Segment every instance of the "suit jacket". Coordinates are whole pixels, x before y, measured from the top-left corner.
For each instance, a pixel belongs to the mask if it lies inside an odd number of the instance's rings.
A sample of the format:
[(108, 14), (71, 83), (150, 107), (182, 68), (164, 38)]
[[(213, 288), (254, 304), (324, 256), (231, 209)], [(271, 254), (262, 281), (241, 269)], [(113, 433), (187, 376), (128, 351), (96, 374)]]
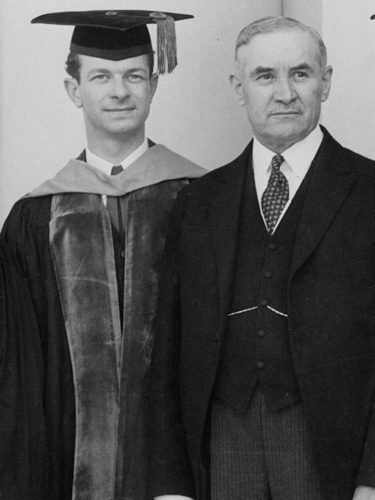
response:
[[(316, 459), (327, 498), (350, 499), (357, 484), (375, 486), (375, 413), (373, 409), (375, 378), (375, 163), (339, 145), (324, 129), (324, 137), (297, 230), (287, 291), (289, 337), (295, 369), (312, 436)], [(251, 162), (252, 142), (232, 163), (211, 172), (182, 190), (178, 198), (168, 237), (165, 278), (156, 330), (152, 376), (150, 432), (151, 438), (150, 494), (176, 493), (205, 498), (208, 490), (209, 422), (210, 406), (229, 310), (234, 272), (241, 199), (245, 170)]]

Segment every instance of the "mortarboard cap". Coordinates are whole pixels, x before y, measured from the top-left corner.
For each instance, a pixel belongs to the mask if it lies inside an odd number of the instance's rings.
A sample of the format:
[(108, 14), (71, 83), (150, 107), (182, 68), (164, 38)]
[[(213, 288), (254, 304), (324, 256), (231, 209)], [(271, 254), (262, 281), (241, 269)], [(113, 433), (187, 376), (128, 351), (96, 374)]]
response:
[(146, 24), (157, 24), (157, 46), (158, 68), (159, 73), (172, 72), (177, 64), (176, 48), (175, 21), (192, 18), (194, 16), (164, 12), (158, 12), (139, 10), (94, 10), (96, 11), (64, 12), (45, 14), (33, 19), (30, 23), (36, 23), (75, 26), (71, 41), (70, 50), (78, 54), (112, 60), (120, 60), (146, 54), (152, 53), (151, 39)]

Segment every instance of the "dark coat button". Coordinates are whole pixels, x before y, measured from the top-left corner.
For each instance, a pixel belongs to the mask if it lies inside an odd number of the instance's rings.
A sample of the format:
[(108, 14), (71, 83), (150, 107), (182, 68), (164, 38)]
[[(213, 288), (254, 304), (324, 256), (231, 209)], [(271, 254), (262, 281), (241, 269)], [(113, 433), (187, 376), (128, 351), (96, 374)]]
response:
[(275, 242), (271, 242), (269, 245), (269, 248), (272, 250), (277, 250), (278, 247), (276, 243)]
[(263, 330), (259, 330), (257, 331), (257, 335), (260, 339), (261, 338), (265, 337), (265, 331)]
[(268, 299), (266, 298), (260, 300), (260, 305), (263, 306), (267, 306), (268, 302)]
[(271, 278), (273, 276), (273, 272), (271, 270), (267, 270), (264, 272), (264, 276), (267, 278)]
[(260, 370), (263, 370), (265, 367), (265, 363), (261, 361), (260, 360), (257, 364), (257, 368)]

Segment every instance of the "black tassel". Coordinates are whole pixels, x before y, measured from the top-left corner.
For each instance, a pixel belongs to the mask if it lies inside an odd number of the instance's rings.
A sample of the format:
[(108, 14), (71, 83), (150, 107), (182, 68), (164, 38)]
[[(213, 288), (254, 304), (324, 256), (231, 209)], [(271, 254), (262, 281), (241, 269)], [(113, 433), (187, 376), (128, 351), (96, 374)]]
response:
[(176, 38), (175, 23), (173, 18), (162, 13), (155, 12), (150, 15), (157, 25), (157, 47), (158, 69), (159, 73), (163, 74), (166, 72), (171, 73), (177, 65), (177, 57)]

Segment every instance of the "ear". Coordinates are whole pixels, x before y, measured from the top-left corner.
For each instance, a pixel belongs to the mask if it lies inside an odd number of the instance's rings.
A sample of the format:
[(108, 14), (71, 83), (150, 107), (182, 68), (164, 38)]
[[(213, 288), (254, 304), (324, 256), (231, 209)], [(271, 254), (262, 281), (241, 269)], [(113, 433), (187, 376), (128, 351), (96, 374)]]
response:
[(237, 74), (231, 74), (230, 77), (230, 82), (234, 91), (236, 101), (240, 106), (244, 106), (245, 102), (241, 77)]
[(153, 73), (150, 78), (150, 102), (152, 102), (153, 98), (157, 88), (158, 83), (158, 79), (159, 77), (157, 73)]
[(73, 103), (77, 108), (81, 108), (82, 106), (82, 102), (80, 94), (80, 86), (76, 79), (72, 78), (66, 78), (64, 81), (64, 85), (67, 93), (69, 97)]
[(322, 92), (321, 101), (324, 102), (328, 99), (330, 91), (331, 86), (331, 82), (333, 70), (332, 66), (326, 66), (323, 71), (322, 76), (323, 85)]

